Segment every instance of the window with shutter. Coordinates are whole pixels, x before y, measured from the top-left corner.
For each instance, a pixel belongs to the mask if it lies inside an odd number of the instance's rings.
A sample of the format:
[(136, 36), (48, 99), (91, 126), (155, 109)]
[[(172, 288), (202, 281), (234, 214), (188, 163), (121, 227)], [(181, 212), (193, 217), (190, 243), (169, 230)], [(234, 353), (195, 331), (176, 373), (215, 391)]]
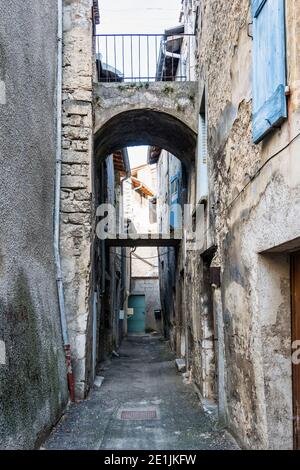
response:
[(208, 193), (208, 186), (207, 163), (207, 126), (205, 110), (199, 114), (198, 147), (197, 175), (197, 202), (203, 202), (203, 200), (207, 199)]
[(287, 118), (287, 105), (285, 92), (286, 84), (286, 52), (285, 29), (285, 0), (252, 0), (253, 28), (253, 139), (255, 143), (259, 142), (273, 129), (279, 126), (283, 120)]

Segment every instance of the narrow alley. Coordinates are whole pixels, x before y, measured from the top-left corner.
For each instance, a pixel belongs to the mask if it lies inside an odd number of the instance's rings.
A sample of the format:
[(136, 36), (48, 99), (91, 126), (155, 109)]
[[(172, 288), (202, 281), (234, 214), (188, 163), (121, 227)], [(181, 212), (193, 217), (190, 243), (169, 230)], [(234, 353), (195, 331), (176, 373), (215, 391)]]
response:
[(120, 350), (120, 357), (116, 357), (99, 372), (104, 378), (103, 384), (99, 389), (95, 386), (87, 400), (71, 406), (64, 416), (43, 447), (47, 449), (80, 450), (98, 450), (102, 449), (117, 450), (216, 450), (239, 449), (227, 431), (220, 429), (212, 410), (204, 411), (200, 403), (193, 385), (184, 383), (182, 375), (175, 371), (174, 355), (170, 352), (168, 343), (158, 336), (141, 335), (139, 336), (129, 336), (124, 341)]

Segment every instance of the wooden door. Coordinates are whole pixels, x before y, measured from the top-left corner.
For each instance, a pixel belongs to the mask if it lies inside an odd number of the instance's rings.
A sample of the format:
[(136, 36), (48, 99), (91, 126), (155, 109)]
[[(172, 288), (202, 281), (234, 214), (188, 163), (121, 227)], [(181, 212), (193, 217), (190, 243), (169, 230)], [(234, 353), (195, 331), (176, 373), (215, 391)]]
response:
[[(292, 300), (292, 341), (295, 342), (300, 340), (300, 252), (294, 253), (291, 258), (291, 278)], [(296, 450), (300, 450), (300, 365), (293, 362), (293, 408), (294, 430), (294, 447)], [(299, 349), (298, 345), (297, 349)]]
[(128, 333), (145, 333), (145, 295), (132, 295), (129, 297), (128, 306), (129, 308), (133, 308), (134, 312), (133, 316), (128, 319)]

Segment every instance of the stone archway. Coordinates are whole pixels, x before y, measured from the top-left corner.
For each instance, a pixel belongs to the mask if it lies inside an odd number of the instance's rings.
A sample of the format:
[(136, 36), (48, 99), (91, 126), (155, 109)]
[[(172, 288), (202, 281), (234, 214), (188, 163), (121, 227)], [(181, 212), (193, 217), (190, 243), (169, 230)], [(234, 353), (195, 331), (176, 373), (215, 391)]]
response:
[(126, 84), (114, 83), (96, 84), (94, 90), (94, 100), (95, 122), (94, 130), (95, 140), (95, 156), (103, 158), (113, 151), (127, 146), (147, 144), (164, 148), (178, 157), (184, 164), (189, 165), (193, 162), (195, 153), (198, 122), (197, 109), (197, 87), (195, 82), (154, 82), (156, 83)]
[[(133, 145), (154, 145), (165, 149), (179, 158), (188, 170), (193, 167), (197, 142), (198, 112), (197, 84), (192, 82), (158, 82), (147, 84), (99, 83), (93, 84), (94, 148), (93, 155), (90, 139), (81, 127), (71, 128), (72, 132), (70, 139), (76, 139), (73, 145), (66, 152), (62, 188), (61, 246), (67, 317), (72, 353), (72, 361), (75, 379), (76, 397), (83, 398), (90, 385), (93, 375), (91, 361), (91, 349), (93, 330), (92, 320), (93, 302), (91, 284), (91, 266), (93, 266), (93, 232), (94, 200), (92, 192), (94, 185), (93, 179), (98, 163), (116, 150)], [(69, 117), (79, 122), (84, 122), (88, 114), (84, 107), (75, 103), (65, 109)]]
[(160, 111), (149, 109), (138, 109), (123, 112), (116, 115), (103, 125), (95, 135), (95, 156), (98, 160), (104, 158), (113, 152), (121, 148), (137, 145), (151, 145), (163, 148), (179, 158), (186, 166), (193, 165), (197, 141), (196, 133), (183, 122), (171, 115)]

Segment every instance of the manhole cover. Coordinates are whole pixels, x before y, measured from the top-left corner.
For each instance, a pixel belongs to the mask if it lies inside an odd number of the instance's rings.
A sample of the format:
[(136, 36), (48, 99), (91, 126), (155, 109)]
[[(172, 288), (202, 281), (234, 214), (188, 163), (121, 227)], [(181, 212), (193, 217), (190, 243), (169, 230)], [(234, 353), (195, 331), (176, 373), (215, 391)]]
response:
[(148, 409), (146, 410), (122, 410), (120, 413), (120, 419), (125, 420), (151, 420), (158, 419), (157, 411), (154, 409)]

